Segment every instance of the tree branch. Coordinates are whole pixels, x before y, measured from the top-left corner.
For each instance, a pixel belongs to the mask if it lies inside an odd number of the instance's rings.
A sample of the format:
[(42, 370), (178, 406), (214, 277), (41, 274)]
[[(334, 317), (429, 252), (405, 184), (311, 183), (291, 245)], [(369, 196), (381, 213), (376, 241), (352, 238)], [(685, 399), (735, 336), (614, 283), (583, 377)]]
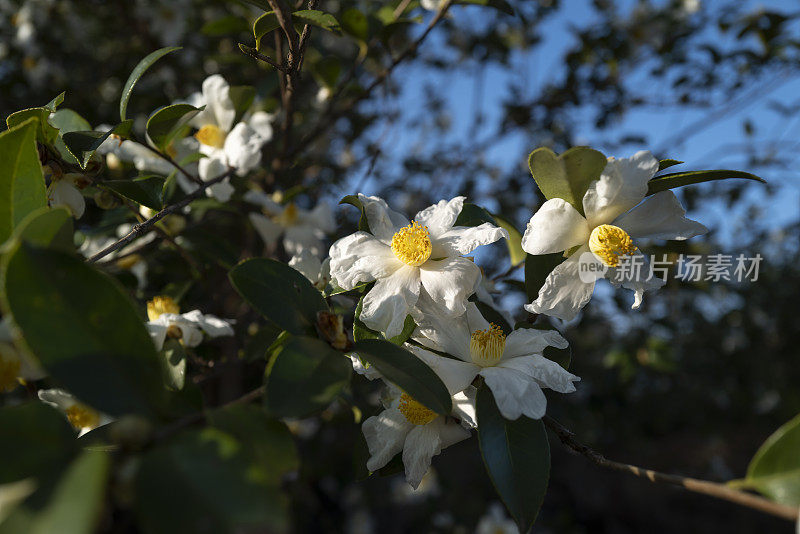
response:
[(702, 494), (754, 509), (773, 516), (793, 521), (798, 520), (798, 512), (796, 508), (780, 504), (754, 494), (732, 489), (724, 484), (664, 473), (610, 460), (588, 446), (578, 442), (571, 431), (550, 417), (546, 415), (542, 420), (546, 426), (554, 432), (563, 444), (573, 451), (587, 458), (598, 466), (646, 479), (654, 483), (661, 483), (681, 487), (689, 491)]
[(248, 46), (240, 43), (238, 45), (241, 51), (247, 55), (255, 59), (266, 63), (270, 65), (279, 71), (285, 74), (286, 70), (284, 66), (280, 64), (268, 56), (260, 53), (254, 48)]

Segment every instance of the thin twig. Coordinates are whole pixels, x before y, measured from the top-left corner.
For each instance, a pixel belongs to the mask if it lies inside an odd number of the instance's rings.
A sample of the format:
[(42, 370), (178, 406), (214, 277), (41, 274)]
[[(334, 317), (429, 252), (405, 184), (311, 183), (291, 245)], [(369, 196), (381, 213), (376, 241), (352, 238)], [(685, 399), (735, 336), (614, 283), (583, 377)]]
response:
[(136, 224), (130, 232), (115, 242), (100, 251), (87, 260), (92, 263), (123, 247), (134, 240), (148, 232), (158, 221), (184, 207), (204, 194), (207, 188), (229, 178), (235, 169), (229, 169), (227, 172), (218, 177), (203, 183), (200, 187), (188, 195), (178, 202), (163, 209), (150, 218), (140, 224)]
[(797, 508), (779, 504), (754, 494), (736, 490), (724, 484), (664, 473), (610, 460), (588, 446), (577, 441), (571, 431), (550, 417), (546, 415), (543, 419), (544, 424), (556, 434), (563, 444), (573, 451), (587, 458), (598, 466), (644, 478), (654, 483), (661, 483), (681, 487), (689, 491), (702, 494), (754, 509), (773, 516), (793, 521), (798, 520), (798, 512)]
[(173, 166), (176, 170), (180, 172), (190, 180), (196, 184), (201, 185), (204, 183), (201, 179), (194, 175), (190, 173), (170, 156), (154, 148), (146, 143), (142, 143), (142, 145), (159, 157), (163, 159)]
[(287, 39), (289, 44), (289, 65), (291, 66), (292, 62), (292, 58), (299, 48), (297, 34), (293, 27), (291, 13), (286, 7), (282, 0), (268, 0), (269, 4), (276, 16), (277, 20)]
[(282, 73), (286, 73), (285, 67), (274, 60), (268, 56), (262, 54), (252, 47), (239, 43), (238, 45), (241, 51), (247, 55), (255, 59), (266, 63), (270, 65)]

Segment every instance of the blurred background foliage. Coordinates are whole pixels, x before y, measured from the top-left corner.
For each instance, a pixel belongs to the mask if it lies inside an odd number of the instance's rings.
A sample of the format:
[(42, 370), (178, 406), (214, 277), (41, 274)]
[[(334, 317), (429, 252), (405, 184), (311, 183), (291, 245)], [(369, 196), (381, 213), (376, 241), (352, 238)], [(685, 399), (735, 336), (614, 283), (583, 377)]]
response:
[[(800, 12), (794, 2), (554, 0), (509, 0), (516, 15), (477, 6), (455, 6), (418, 51), (355, 107), (346, 106), (415, 38), (432, 15), (415, 2), (323, 0), (318, 7), (344, 21), (359, 9), (369, 23), (338, 35), (314, 30), (295, 104), (295, 145), (330, 113), (331, 94), (349, 77), (332, 109), (343, 110), (331, 129), (297, 154), (284, 148), (280, 130), (265, 148), (266, 168), (255, 176), (264, 189), (288, 191), (307, 207), (357, 192), (381, 195), (396, 209), (411, 213), (439, 199), (459, 194), (511, 219), (520, 230), (542, 201), (527, 169), (527, 153), (543, 144), (557, 151), (585, 143), (610, 155), (627, 156), (639, 149), (652, 149), (657, 157), (685, 160), (688, 168), (738, 168), (766, 177), (769, 185), (732, 181), (694, 186), (681, 192), (685, 205), (713, 231), (706, 237), (645, 252), (763, 254), (759, 280), (750, 284), (673, 281), (646, 300), (643, 311), (629, 312), (629, 294), (603, 292), (565, 332), (572, 345), (572, 371), (583, 378), (575, 395), (550, 398), (550, 414), (612, 459), (714, 481), (742, 477), (755, 450), (774, 429), (800, 412), (800, 315), (796, 314), (800, 280), (800, 188), (798, 178)], [(240, 53), (237, 43), (252, 45), (251, 25), (261, 11), (247, 2), (216, 0), (134, 0), (127, 2), (44, 0), (0, 0), (0, 115), (43, 104), (66, 90), (66, 104), (95, 125), (114, 122), (121, 86), (138, 59), (161, 46), (179, 45), (185, 48), (164, 58), (140, 81), (128, 110), (140, 132), (150, 111), (196, 92), (207, 75), (220, 72), (232, 85), (254, 84), (263, 110), (276, 111), (280, 98), (276, 71)], [(496, 498), (481, 465), (475, 438), (453, 447), (434, 461), (434, 470), (415, 493), (397, 476), (364, 478), (364, 444), (356, 420), (377, 411), (377, 385), (355, 378), (349, 403), (337, 402), (317, 417), (291, 423), (300, 466), (283, 480), (295, 532), (470, 532)], [(141, 299), (164, 293), (181, 297), (182, 307), (237, 319), (237, 337), (202, 345), (188, 365), (209, 407), (231, 400), (261, 384), (264, 349), (275, 334), (246, 307), (227, 282), (226, 270), (242, 258), (262, 254), (262, 244), (233, 201), (227, 208), (209, 201), (189, 214), (182, 238), (199, 263), (191, 266), (171, 247), (152, 246), (146, 287), (138, 289), (133, 275), (114, 261), (103, 265)], [(550, 487), (535, 532), (791, 532), (789, 525), (751, 511), (599, 470), (554, 443)], [(88, 234), (107, 231), (131, 217), (125, 209), (103, 210), (92, 204), (75, 228)], [(506, 271), (509, 263), (502, 244), (479, 256), (490, 279)], [(523, 320), (523, 295), (514, 283), (498, 283), (502, 304)], [(400, 8), (408, 22), (379, 32), (376, 18)], [(342, 235), (356, 226), (355, 209), (337, 210)], [(114, 532), (135, 532), (133, 522), (115, 521)], [(152, 470), (168, 464), (169, 457), (147, 458)], [(104, 524), (109, 527), (122, 511), (110, 510)], [(276, 58), (268, 38), (261, 51)]]

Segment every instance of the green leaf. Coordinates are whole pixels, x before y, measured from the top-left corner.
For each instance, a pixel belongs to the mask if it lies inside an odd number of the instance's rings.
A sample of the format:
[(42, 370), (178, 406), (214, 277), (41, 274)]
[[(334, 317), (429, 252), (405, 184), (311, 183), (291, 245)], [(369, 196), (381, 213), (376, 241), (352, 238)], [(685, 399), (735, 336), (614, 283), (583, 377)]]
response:
[(513, 421), (505, 420), (499, 412), (491, 391), (488, 387), (484, 386), (478, 390), (476, 405), (479, 444), (485, 467), (496, 490), (521, 532), (528, 532), (535, 521), (547, 490), (550, 468), (550, 451), (545, 429), (541, 420), (533, 420), (523, 416)]
[(68, 151), (75, 159), (82, 169), (86, 169), (89, 162), (96, 151), (108, 137), (114, 134), (122, 136), (121, 132), (128, 132), (133, 120), (128, 120), (105, 132), (97, 131), (77, 131), (64, 133), (61, 137)]
[(0, 456), (14, 460), (0, 463), (0, 485), (32, 477), (45, 476), (58, 469), (80, 450), (74, 430), (63, 415), (55, 409), (38, 401), (0, 408)]
[(282, 347), (271, 363), (266, 380), (266, 406), (270, 414), (279, 417), (304, 417), (328, 406), (349, 383), (352, 367), (350, 360), (324, 342), (315, 338), (301, 336), (291, 338)]
[(146, 131), (148, 136), (155, 146), (164, 151), (175, 136), (192, 118), (205, 108), (205, 106), (198, 108), (188, 104), (180, 103), (163, 107), (153, 113), (148, 119), (146, 125)]
[(41, 511), (29, 532), (33, 534), (48, 534), (56, 532), (60, 534), (90, 534), (94, 532), (101, 518), (109, 475), (110, 461), (108, 453), (96, 451), (85, 451), (70, 465), (56, 487), (46, 507)]
[(256, 50), (260, 50), (261, 46), (261, 41), (264, 36), (276, 29), (280, 27), (277, 17), (274, 11), (270, 10), (262, 15), (254, 22), (253, 29), (254, 38), (256, 43)]
[(315, 333), (316, 312), (328, 310), (328, 306), (318, 290), (301, 274), (282, 262), (265, 258), (254, 258), (242, 262), (229, 271), (229, 279), (236, 290), (249, 304), (265, 317), (283, 329), (298, 335)]
[(155, 210), (161, 210), (163, 206), (163, 190), (165, 182), (164, 178), (157, 176), (145, 176), (130, 180), (111, 180), (99, 183), (99, 186), (115, 192), (123, 197)]
[(234, 105), (236, 112), (234, 124), (238, 123), (252, 105), (256, 95), (256, 89), (252, 86), (232, 86), (229, 90), (229, 96)]
[(13, 113), (7, 117), (6, 124), (9, 129), (22, 124), (32, 119), (36, 121), (35, 139), (40, 142), (47, 145), (53, 144), (58, 136), (58, 131), (48, 120), (52, 112), (48, 108), (38, 107), (21, 110)]
[(65, 92), (62, 92), (51, 100), (51, 101), (43, 107), (48, 110), (52, 113), (52, 112), (56, 112), (57, 108), (64, 102), (65, 96)]
[(529, 167), (533, 177), (542, 193), (546, 199), (560, 198), (568, 202), (582, 215), (584, 214), (582, 202), (585, 193), (592, 182), (599, 179), (608, 159), (601, 153), (588, 147), (578, 147), (570, 148), (559, 156), (547, 147), (535, 149), (529, 156)]
[(233, 534), (243, 532), (284, 532), (288, 526), (283, 497), (276, 488), (259, 480), (242, 442), (227, 432), (214, 428), (207, 428), (202, 430), (187, 432), (166, 445), (153, 449), (142, 458), (134, 484), (139, 529), (146, 534), (174, 534), (180, 532), (212, 532), (216, 534)]
[(563, 253), (559, 252), (555, 253), (542, 255), (526, 255), (525, 266), (525, 285), (528, 301), (532, 301), (537, 299), (538, 295), (548, 276), (553, 269), (565, 260)]
[(453, 4), (467, 4), (491, 7), (509, 15), (513, 16), (515, 12), (512, 6), (505, 0), (458, 0)]
[(11, 234), (14, 228), (31, 212), (47, 205), (46, 189), (36, 144), (36, 121), (30, 120), (23, 124), (0, 133), (0, 242), (5, 241)]
[(433, 370), (412, 353), (394, 344), (381, 340), (363, 340), (356, 343), (353, 350), (357, 352), (360, 358), (376, 368), (381, 375), (419, 402), (437, 413), (448, 416), (452, 410), (452, 400), (445, 386)]
[(509, 251), (510, 261), (512, 266), (520, 265), (524, 260), (525, 262), (526, 254), (521, 245), (522, 235), (513, 223), (508, 219), (501, 215), (497, 214), (493, 215), (496, 225), (506, 230), (509, 234), (509, 239), (506, 240)]
[(496, 224), (495, 218), (485, 209), (477, 205), (470, 203), (464, 203), (462, 209), (455, 222), (454, 226), (475, 227), (487, 222), (493, 225)]
[(200, 31), (205, 35), (212, 36), (221, 36), (233, 34), (239, 34), (248, 30), (248, 23), (241, 17), (230, 14), (217, 19), (206, 22), (202, 27)]
[(370, 22), (367, 16), (357, 8), (349, 8), (342, 13), (341, 17), (342, 21), (341, 25), (344, 32), (354, 37), (359, 41), (363, 43), (368, 43), (371, 33)]
[(93, 129), (87, 120), (71, 109), (66, 108), (57, 111), (50, 116), (49, 120), (50, 124), (58, 129), (58, 136), (54, 141), (54, 146), (64, 160), (78, 166), (78, 160), (70, 153), (65, 144), (62, 137), (66, 132), (85, 131)]
[(121, 122), (125, 122), (127, 118), (126, 114), (127, 108), (134, 86), (145, 72), (156, 62), (164, 56), (174, 51), (181, 49), (181, 47), (165, 47), (151, 53), (141, 60), (135, 67), (131, 73), (123, 88), (121, 96), (119, 109)]
[(342, 63), (337, 57), (324, 57), (313, 63), (312, 68), (312, 73), (319, 85), (332, 89), (336, 87), (341, 71)]
[(748, 468), (745, 484), (777, 502), (795, 507), (800, 506), (800, 444), (800, 414), (782, 426), (765, 441), (754, 456)]
[(73, 219), (68, 209), (61, 207), (51, 208), (43, 207), (32, 212), (15, 228), (13, 236), (15, 240), (25, 241), (42, 248), (52, 248), (67, 252), (74, 252), (73, 225)]
[(661, 171), (667, 168), (684, 163), (685, 162), (673, 159), (664, 159), (659, 161), (659, 166), (658, 171)]
[(149, 415), (160, 411), (165, 397), (156, 350), (139, 313), (115, 281), (86, 264), (83, 259), (56, 250), (35, 248), (23, 241), (4, 257), (3, 288), (3, 312), (11, 314), (27, 345), (55, 381), (92, 407), (113, 416), (134, 413)]
[(765, 180), (753, 174), (741, 171), (729, 170), (702, 170), (698, 171), (690, 171), (667, 174), (655, 177), (648, 182), (648, 190), (647, 195), (651, 195), (663, 191), (678, 187), (712, 181), (736, 178), (747, 179), (765, 183)]
[(185, 384), (186, 364), (186, 354), (183, 346), (179, 340), (175, 339), (167, 339), (160, 353), (161, 361), (164, 379), (166, 385), (169, 389), (176, 390), (182, 390)]
[(298, 21), (304, 24), (313, 25), (334, 33), (340, 33), (341, 29), (339, 23), (333, 15), (319, 10), (300, 10), (292, 13), (292, 17), (293, 21)]
[(357, 195), (348, 195), (340, 199), (339, 204), (349, 204), (359, 209), (361, 213), (359, 220), (358, 226), (358, 230), (367, 232), (371, 233), (366, 215), (365, 207), (364, 206)]

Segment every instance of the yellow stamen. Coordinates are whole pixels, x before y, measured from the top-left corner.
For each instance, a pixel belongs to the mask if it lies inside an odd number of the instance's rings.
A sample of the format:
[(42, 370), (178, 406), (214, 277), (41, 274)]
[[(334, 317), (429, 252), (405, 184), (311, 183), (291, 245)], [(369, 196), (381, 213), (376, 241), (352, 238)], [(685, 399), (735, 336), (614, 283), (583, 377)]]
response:
[(100, 419), (99, 413), (87, 406), (80, 404), (75, 404), (66, 409), (66, 415), (71, 425), (77, 429), (87, 428), (94, 429), (99, 425)]
[(391, 248), (396, 257), (405, 264), (412, 266), (419, 266), (423, 264), (430, 258), (432, 250), (432, 245), (427, 227), (419, 225), (416, 221), (411, 224), (401, 229), (393, 235), (391, 244)]
[(488, 329), (484, 330), (477, 330), (472, 333), (470, 343), (470, 356), (473, 363), (482, 367), (490, 367), (496, 365), (500, 360), (504, 351), (506, 341), (506, 337), (501, 328), (497, 325), (492, 323)]
[(0, 392), (9, 392), (13, 390), (19, 385), (18, 378), (21, 366), (21, 362), (18, 356), (16, 355), (15, 350), (12, 346), (2, 343), (0, 346)]
[(171, 297), (165, 296), (155, 296), (152, 300), (147, 302), (147, 313), (149, 321), (154, 321), (160, 317), (161, 315), (166, 313), (175, 314), (179, 314), (179, 307)]
[(633, 244), (631, 237), (623, 229), (612, 225), (604, 224), (595, 228), (591, 233), (589, 240), (589, 248), (601, 261), (610, 267), (616, 267), (619, 263), (619, 257), (632, 254), (638, 249)]
[(292, 201), (286, 205), (282, 213), (276, 217), (276, 221), (284, 227), (293, 225), (297, 222), (299, 211), (296, 205)]
[(217, 126), (208, 124), (200, 128), (194, 136), (200, 143), (217, 148), (223, 148), (227, 134)]
[(437, 417), (436, 413), (415, 400), (407, 394), (403, 393), (400, 398), (398, 409), (409, 422), (415, 425), (425, 425), (431, 422)]

